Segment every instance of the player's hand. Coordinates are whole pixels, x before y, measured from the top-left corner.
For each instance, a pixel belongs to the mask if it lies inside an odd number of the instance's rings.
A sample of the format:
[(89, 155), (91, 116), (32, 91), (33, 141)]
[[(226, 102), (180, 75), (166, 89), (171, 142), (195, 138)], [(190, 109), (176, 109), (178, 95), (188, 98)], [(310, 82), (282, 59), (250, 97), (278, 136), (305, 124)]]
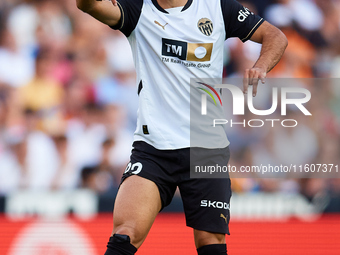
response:
[(248, 87), (251, 86), (253, 87), (253, 93), (252, 91), (253, 97), (255, 97), (257, 93), (258, 83), (260, 79), (263, 85), (265, 82), (266, 76), (267, 74), (266, 69), (259, 67), (253, 67), (253, 68), (245, 70), (243, 82), (243, 90), (244, 94), (247, 94), (248, 92)]

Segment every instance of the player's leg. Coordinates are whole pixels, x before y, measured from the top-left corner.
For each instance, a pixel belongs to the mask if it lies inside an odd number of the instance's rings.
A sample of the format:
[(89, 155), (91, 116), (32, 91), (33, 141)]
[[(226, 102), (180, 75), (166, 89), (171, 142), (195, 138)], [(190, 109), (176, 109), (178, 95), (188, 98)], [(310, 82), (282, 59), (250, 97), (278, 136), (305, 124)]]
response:
[(108, 249), (105, 255), (127, 255), (134, 254), (146, 238), (154, 220), (159, 211), (170, 203), (176, 189), (176, 184), (168, 181), (172, 178), (167, 173), (167, 169), (172, 169), (172, 161), (177, 157), (176, 153), (170, 151), (166, 152), (158, 150), (144, 142), (135, 142), (133, 145), (134, 149), (132, 151), (131, 160), (126, 169), (123, 175), (122, 181), (116, 199), (114, 209), (114, 228), (108, 245)]
[(228, 227), (230, 216), (229, 210), (231, 193), (230, 188), (230, 179), (192, 179), (185, 183), (180, 185), (180, 189), (186, 217), (187, 226), (194, 228), (194, 237), (198, 255), (218, 255), (227, 254), (227, 247), (225, 239), (225, 234), (229, 234), (229, 227)]
[[(231, 183), (226, 172), (226, 178), (218, 178), (214, 179), (203, 176), (205, 178), (190, 178), (190, 173), (183, 177), (183, 181), (179, 185), (185, 212), (187, 226), (194, 228), (194, 237), (198, 255), (216, 255), (227, 254), (225, 238), (225, 234), (229, 234), (229, 229), (231, 188)], [(191, 148), (190, 155), (191, 165), (208, 166), (216, 165), (227, 166), (230, 156), (228, 148), (212, 150), (200, 148), (195, 149)]]
[(198, 255), (212, 255), (217, 254), (221, 255), (223, 254), (227, 254), (227, 249), (226, 245), (225, 234), (217, 233), (213, 233), (194, 229), (194, 237)]
[(121, 186), (117, 195), (114, 208), (114, 226), (113, 233), (129, 235), (131, 239), (131, 243), (138, 248), (140, 247), (151, 227), (154, 220), (161, 208), (161, 201), (159, 191), (157, 185), (153, 182), (140, 176), (131, 176), (124, 181)]
[(159, 191), (157, 185), (153, 182), (140, 176), (134, 175), (126, 179), (120, 186), (116, 199), (114, 209), (114, 228), (105, 255), (125, 255), (134, 254), (144, 241), (151, 227), (154, 220), (161, 208), (161, 201)]

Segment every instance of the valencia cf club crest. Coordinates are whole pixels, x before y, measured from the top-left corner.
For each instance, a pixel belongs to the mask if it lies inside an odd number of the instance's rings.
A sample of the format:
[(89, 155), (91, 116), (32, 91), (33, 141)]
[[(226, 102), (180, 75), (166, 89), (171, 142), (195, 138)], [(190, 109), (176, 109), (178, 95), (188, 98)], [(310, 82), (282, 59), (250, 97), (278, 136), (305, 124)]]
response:
[(199, 29), (204, 35), (209, 36), (212, 34), (213, 30), (213, 24), (211, 20), (207, 18), (203, 18), (198, 21), (198, 27)]

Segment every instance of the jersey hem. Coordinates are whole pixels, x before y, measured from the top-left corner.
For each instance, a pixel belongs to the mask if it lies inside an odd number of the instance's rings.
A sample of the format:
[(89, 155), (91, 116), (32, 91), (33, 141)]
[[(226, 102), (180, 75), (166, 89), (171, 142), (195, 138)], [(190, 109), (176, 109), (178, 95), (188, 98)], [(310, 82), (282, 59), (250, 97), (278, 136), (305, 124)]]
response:
[(191, 146), (186, 144), (175, 146), (165, 145), (167, 146), (160, 146), (160, 145), (156, 143), (152, 143), (150, 140), (144, 139), (144, 137), (137, 135), (137, 138), (135, 134), (134, 141), (132, 142), (144, 142), (158, 150), (177, 150), (189, 148), (195, 148), (214, 149), (220, 149), (227, 148), (230, 144), (231, 143), (227, 140), (222, 146), (216, 147), (197, 146)]

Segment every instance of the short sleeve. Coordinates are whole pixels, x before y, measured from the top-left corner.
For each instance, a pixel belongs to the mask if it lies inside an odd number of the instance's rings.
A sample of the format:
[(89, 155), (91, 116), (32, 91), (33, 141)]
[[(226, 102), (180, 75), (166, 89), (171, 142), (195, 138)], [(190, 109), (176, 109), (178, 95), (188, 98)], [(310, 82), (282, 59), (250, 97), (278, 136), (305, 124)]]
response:
[(121, 18), (118, 24), (114, 26), (110, 26), (112, 29), (119, 30), (127, 37), (130, 36), (130, 35), (137, 25), (138, 21), (140, 17), (143, 4), (143, 0), (118, 0), (117, 2), (121, 12)]
[(244, 42), (250, 39), (255, 32), (258, 28), (264, 21), (264, 19), (253, 13), (247, 8), (243, 7), (240, 3), (234, 0), (221, 0), (221, 4), (223, 17), (225, 26), (226, 35), (226, 39), (233, 37), (237, 37)]

